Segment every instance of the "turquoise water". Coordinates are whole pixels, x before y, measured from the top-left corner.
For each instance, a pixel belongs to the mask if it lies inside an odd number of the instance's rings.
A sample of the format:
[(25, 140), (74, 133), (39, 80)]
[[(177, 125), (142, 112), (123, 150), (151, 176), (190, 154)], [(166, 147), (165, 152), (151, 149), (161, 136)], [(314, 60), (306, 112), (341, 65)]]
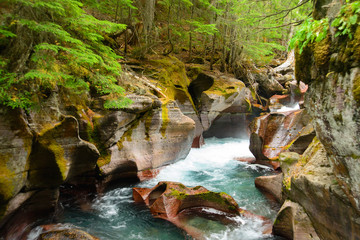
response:
[[(247, 140), (230, 138), (224, 139), (207, 138), (205, 146), (200, 149), (192, 149), (186, 159), (165, 167), (155, 179), (110, 191), (95, 200), (92, 205), (92, 209), (86, 212), (76, 208), (67, 207), (61, 222), (75, 225), (104, 240), (127, 239), (173, 240), (180, 239), (192, 239), (183, 232), (164, 220), (154, 219), (147, 208), (140, 204), (135, 204), (132, 199), (132, 187), (153, 187), (160, 181), (175, 181), (180, 182), (189, 187), (201, 185), (212, 191), (225, 192), (234, 197), (240, 207), (266, 217), (273, 219), (277, 212), (270, 203), (254, 186), (254, 180), (257, 176), (271, 174), (271, 169), (258, 165), (251, 165), (234, 160), (235, 157), (252, 156), (248, 148), (249, 144)], [(215, 221), (194, 218), (191, 222), (192, 225), (200, 227), (206, 232), (206, 239), (242, 239), (246, 240), (267, 239), (275, 239), (274, 236), (262, 235), (262, 221), (237, 217), (236, 222), (239, 224), (225, 227)]]

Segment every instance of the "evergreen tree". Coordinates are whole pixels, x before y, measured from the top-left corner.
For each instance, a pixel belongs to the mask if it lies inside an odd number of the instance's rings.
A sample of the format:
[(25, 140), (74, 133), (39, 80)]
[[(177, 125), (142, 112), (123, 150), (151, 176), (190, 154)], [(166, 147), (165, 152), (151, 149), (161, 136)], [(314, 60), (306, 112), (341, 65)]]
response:
[(14, 108), (28, 108), (42, 100), (40, 93), (52, 91), (59, 88), (64, 88), (75, 94), (93, 89), (100, 95), (108, 95), (105, 108), (121, 108), (129, 102), (123, 98), (124, 90), (117, 83), (117, 79), (120, 75), (121, 67), (117, 60), (120, 58), (111, 48), (103, 44), (104, 36), (124, 29), (125, 25), (99, 20), (88, 14), (83, 9), (83, 4), (76, 0), (12, 0), (6, 2), (9, 14), (2, 16), (0, 29), (1, 49), (0, 104)]

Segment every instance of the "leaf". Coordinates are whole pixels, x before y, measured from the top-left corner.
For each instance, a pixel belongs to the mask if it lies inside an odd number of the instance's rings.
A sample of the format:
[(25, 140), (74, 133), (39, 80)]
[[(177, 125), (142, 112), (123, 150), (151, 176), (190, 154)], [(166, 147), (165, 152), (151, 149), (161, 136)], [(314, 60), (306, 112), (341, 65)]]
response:
[(357, 23), (358, 15), (356, 14), (351, 16), (350, 15), (349, 22), (352, 24), (350, 25), (355, 25)]

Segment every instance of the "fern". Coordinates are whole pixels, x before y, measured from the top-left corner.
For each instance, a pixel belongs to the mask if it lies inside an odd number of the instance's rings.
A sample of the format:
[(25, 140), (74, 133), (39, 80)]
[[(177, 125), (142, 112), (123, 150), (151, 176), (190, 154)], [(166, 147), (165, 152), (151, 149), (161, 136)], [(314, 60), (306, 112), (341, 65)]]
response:
[(328, 34), (329, 24), (328, 19), (326, 18), (319, 20), (314, 20), (311, 18), (307, 18), (303, 23), (300, 28), (294, 35), (292, 39), (290, 40), (289, 45), (289, 49), (294, 49), (295, 47), (299, 48), (299, 53), (301, 54), (304, 48), (305, 47), (306, 47), (308, 43), (313, 43), (314, 41), (319, 42), (326, 38)]
[(360, 1), (355, 1), (351, 3), (350, 4), (347, 0), (347, 4), (343, 5), (340, 11), (339, 16), (336, 17), (332, 23), (331, 26), (335, 27), (337, 31), (335, 35), (335, 37), (346, 35), (351, 39), (353, 38), (352, 32), (352, 28), (358, 24), (358, 22), (360, 11)]

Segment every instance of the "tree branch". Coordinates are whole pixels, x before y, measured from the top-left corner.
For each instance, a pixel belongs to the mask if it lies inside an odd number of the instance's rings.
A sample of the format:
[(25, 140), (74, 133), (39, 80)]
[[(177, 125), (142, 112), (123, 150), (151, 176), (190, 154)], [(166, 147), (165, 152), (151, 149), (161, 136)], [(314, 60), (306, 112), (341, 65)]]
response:
[(275, 13), (268, 15), (258, 17), (261, 18), (258, 22), (262, 21), (267, 18), (282, 14), (283, 13), (285, 13), (285, 16), (289, 14), (288, 13), (296, 9), (297, 8), (298, 8), (309, 2), (311, 0), (305, 0), (303, 1), (294, 7), (287, 9), (285, 9)]
[(258, 33), (265, 30), (271, 29), (280, 28), (292, 25), (296, 26), (301, 24), (304, 20), (298, 20), (300, 21), (296, 21), (281, 25), (269, 27), (257, 28), (255, 29), (259, 29), (261, 30), (255, 33)]

